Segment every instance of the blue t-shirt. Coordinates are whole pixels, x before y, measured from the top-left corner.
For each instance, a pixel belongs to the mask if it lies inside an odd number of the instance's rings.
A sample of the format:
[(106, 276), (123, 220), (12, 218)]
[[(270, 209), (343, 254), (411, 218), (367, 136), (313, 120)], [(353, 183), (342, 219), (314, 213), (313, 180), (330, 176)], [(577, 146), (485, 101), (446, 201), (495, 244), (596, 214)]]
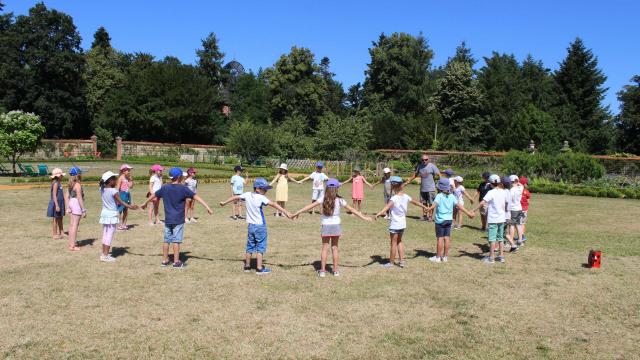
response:
[(165, 218), (165, 225), (178, 225), (184, 223), (185, 211), (185, 203), (187, 198), (193, 198), (196, 194), (183, 184), (166, 184), (161, 187), (161, 189), (155, 192), (155, 197), (163, 199)]
[(453, 209), (457, 204), (457, 200), (455, 196), (451, 193), (447, 194), (442, 193), (438, 193), (433, 201), (438, 204), (435, 211), (435, 223), (441, 224), (446, 221), (453, 221)]
[(231, 185), (233, 190), (233, 194), (235, 195), (239, 195), (243, 194), (244, 190), (244, 183), (245, 179), (241, 176), (237, 175), (233, 175), (231, 178)]

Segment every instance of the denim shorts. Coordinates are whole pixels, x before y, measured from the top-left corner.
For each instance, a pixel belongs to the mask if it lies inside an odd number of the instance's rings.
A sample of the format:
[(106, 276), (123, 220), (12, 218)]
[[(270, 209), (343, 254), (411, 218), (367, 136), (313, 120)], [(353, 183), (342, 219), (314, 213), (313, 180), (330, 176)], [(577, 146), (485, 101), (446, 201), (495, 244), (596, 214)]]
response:
[(184, 231), (184, 224), (165, 224), (164, 229), (164, 243), (182, 243), (183, 239)]
[(435, 223), (435, 230), (436, 236), (437, 238), (444, 237), (450, 237), (451, 235), (452, 220), (448, 220), (446, 221), (441, 222), (443, 223)]
[(524, 216), (524, 215), (523, 211), (511, 211), (511, 220), (510, 224), (513, 225), (519, 225), (523, 224)]
[(390, 229), (388, 230), (390, 234), (403, 234), (405, 230), (406, 229)]
[(246, 253), (259, 253), (263, 254), (266, 252), (267, 244), (267, 230), (266, 225), (248, 224), (248, 232), (246, 248)]

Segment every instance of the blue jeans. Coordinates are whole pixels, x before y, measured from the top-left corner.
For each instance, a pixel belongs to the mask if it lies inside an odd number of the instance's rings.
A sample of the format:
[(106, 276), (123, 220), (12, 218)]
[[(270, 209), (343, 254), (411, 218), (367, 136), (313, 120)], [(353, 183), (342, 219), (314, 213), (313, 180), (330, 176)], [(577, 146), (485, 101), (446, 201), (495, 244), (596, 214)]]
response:
[(267, 230), (266, 225), (248, 224), (248, 232), (246, 248), (246, 253), (259, 253), (263, 254), (266, 252), (267, 242)]
[(164, 229), (164, 243), (182, 243), (183, 239), (184, 229), (184, 224), (165, 224)]

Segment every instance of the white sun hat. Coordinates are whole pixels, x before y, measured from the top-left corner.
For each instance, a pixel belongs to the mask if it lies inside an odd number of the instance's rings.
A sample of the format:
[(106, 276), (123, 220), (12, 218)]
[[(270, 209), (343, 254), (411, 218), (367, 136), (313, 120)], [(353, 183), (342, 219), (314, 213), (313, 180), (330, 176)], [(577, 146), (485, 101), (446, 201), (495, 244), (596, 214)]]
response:
[(108, 171), (104, 173), (103, 174), (101, 178), (103, 182), (105, 182), (109, 180), (109, 179), (113, 177), (115, 177), (119, 176), (111, 171)]
[(384, 173), (386, 174), (391, 173), (391, 169), (387, 167), (386, 166), (383, 170), (383, 174)]
[(509, 177), (512, 183), (515, 182), (519, 181), (519, 177), (516, 175), (510, 175)]
[(280, 163), (279, 169), (288, 170), (288, 167), (286, 163), (282, 163), (281, 165)]

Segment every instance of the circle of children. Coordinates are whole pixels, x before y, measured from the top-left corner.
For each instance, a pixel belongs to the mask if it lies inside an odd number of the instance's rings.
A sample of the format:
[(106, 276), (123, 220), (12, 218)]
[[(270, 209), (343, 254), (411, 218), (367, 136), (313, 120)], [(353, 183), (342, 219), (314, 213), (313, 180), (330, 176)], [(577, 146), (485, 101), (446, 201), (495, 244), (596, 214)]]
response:
[[(289, 176), (286, 163), (279, 166), (278, 173), (270, 183), (263, 178), (255, 178), (252, 191), (243, 191), (249, 180), (248, 173), (240, 166), (236, 166), (230, 181), (232, 196), (218, 204), (222, 207), (233, 202), (231, 220), (243, 219), (249, 224), (243, 270), (250, 273), (252, 256), (256, 256), (256, 274), (268, 274), (272, 271), (263, 265), (263, 257), (267, 249), (267, 231), (263, 206), (275, 208), (275, 215), (295, 219), (304, 213), (314, 213), (317, 207), (321, 216), (321, 264), (318, 276), (325, 277), (329, 247), (333, 258), (332, 274), (339, 277), (339, 260), (338, 243), (341, 236), (341, 208), (366, 222), (382, 217), (389, 220), (390, 254), (389, 261), (381, 265), (386, 268), (405, 267), (404, 247), (402, 237), (407, 225), (406, 217), (409, 203), (423, 209), (421, 220), (435, 222), (436, 254), (428, 259), (435, 263), (448, 262), (452, 229), (461, 229), (464, 214), (472, 219), (479, 210), (482, 222), (482, 231), (487, 231), (490, 251), (483, 261), (487, 263), (504, 262), (505, 239), (510, 245), (509, 252), (515, 252), (527, 241), (524, 234), (530, 194), (527, 188), (527, 178), (514, 175), (503, 177), (493, 174), (485, 173), (474, 197), (470, 196), (464, 187), (462, 178), (449, 169), (441, 172), (425, 153), (413, 174), (406, 182), (398, 176), (393, 176), (391, 169), (385, 167), (383, 177), (374, 184), (369, 183), (357, 167), (351, 178), (342, 183), (325, 175), (322, 162), (316, 163), (316, 170), (299, 182)], [(127, 231), (128, 210), (148, 209), (149, 226), (159, 223), (158, 214), (161, 199), (164, 206), (164, 234), (162, 267), (182, 268), (186, 265), (179, 260), (180, 246), (183, 240), (185, 224), (196, 222), (194, 205), (197, 201), (212, 215), (211, 207), (197, 194), (196, 170), (190, 167), (186, 172), (176, 167), (169, 169), (170, 183), (163, 184), (163, 166), (154, 164), (150, 170), (147, 198), (141, 205), (132, 205), (130, 191), (134, 185), (131, 166), (123, 164), (118, 174), (108, 171), (102, 175), (99, 185), (103, 206), (98, 220), (103, 227), (100, 261), (116, 262), (109, 252), (116, 231)], [(52, 220), (53, 239), (64, 239), (63, 217), (69, 213), (68, 250), (79, 251), (76, 241), (80, 220), (86, 216), (81, 168), (73, 167), (69, 172), (68, 190), (64, 192), (62, 180), (65, 175), (59, 167), (52, 171), (49, 203), (47, 214)], [(308, 180), (312, 181), (312, 202), (293, 214), (284, 208), (288, 198), (288, 182), (302, 183)], [(365, 184), (372, 188), (383, 184), (384, 207), (371, 218), (361, 212)], [(404, 192), (404, 186), (421, 177), (419, 201), (414, 200)], [(338, 193), (340, 186), (352, 181), (352, 205), (348, 204)], [(469, 212), (464, 206), (465, 197), (473, 204), (475, 197), (480, 201), (477, 207)], [(272, 202), (265, 194), (276, 183), (276, 201)], [(170, 246), (173, 251), (173, 264), (169, 256)], [(242, 217), (242, 204), (245, 208), (246, 217)]]

